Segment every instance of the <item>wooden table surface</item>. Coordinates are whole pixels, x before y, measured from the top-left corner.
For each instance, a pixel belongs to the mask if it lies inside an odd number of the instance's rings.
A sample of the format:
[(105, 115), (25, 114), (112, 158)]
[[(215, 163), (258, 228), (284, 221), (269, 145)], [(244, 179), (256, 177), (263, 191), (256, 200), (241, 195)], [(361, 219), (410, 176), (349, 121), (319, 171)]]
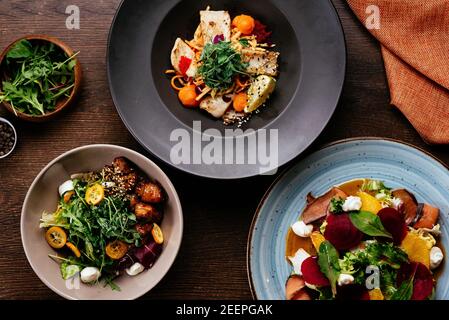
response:
[[(19, 36), (32, 33), (45, 33), (59, 37), (81, 52), (80, 57), (84, 73), (83, 90), (78, 104), (60, 119), (44, 124), (36, 125), (19, 122), (0, 110), (0, 115), (12, 119), (18, 131), (18, 145), (13, 155), (0, 161), (0, 299), (46, 299), (59, 297), (39, 280), (29, 265), (23, 251), (20, 236), (20, 211), (27, 189), (40, 170), (51, 160), (65, 151), (83, 145), (97, 143), (117, 144), (145, 153), (124, 127), (113, 105), (108, 88), (105, 62), (108, 30), (120, 0), (69, 0), (54, 0), (40, 1), (12, 0), (0, 2), (0, 48), (4, 47)], [(260, 199), (275, 177), (257, 177), (240, 181), (215, 181), (191, 176), (176, 170), (149, 155), (169, 175), (178, 191), (184, 209), (185, 231), (181, 249), (174, 265), (165, 277), (145, 298), (202, 299), (251, 299), (246, 270), (246, 243), (252, 217)], [(314, 149), (325, 143), (350, 137), (371, 136), (395, 138), (414, 144), (431, 152), (449, 165), (449, 153), (448, 148), (427, 146), (401, 113), (389, 104), (388, 86), (378, 44), (356, 19), (343, 0), (333, 0), (342, 21), (346, 37), (348, 52), (347, 75), (342, 97), (336, 112), (327, 127), (310, 149)], [(81, 29), (68, 31), (65, 26), (65, 8), (71, 4), (79, 5), (81, 13)], [(243, 196), (239, 203), (226, 203), (219, 197), (221, 191), (230, 189)]]

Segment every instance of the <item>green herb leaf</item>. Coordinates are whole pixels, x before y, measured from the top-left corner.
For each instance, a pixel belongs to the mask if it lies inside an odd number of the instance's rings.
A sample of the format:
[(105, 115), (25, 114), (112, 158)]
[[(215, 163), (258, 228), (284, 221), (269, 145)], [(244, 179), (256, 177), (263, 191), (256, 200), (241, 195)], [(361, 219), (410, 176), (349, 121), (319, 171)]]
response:
[(332, 198), (330, 202), (329, 209), (330, 212), (335, 213), (339, 213), (343, 212), (343, 207), (342, 209), (345, 200), (341, 198)]
[(393, 300), (410, 300), (413, 294), (413, 289), (414, 275), (408, 280), (403, 282), (396, 292), (394, 292), (390, 299)]
[(244, 47), (248, 47), (249, 45), (249, 43), (248, 39), (244, 38), (243, 38), (239, 40), (240, 44)]
[(22, 40), (18, 42), (8, 51), (8, 52), (6, 56), (7, 59), (14, 59), (27, 58), (33, 55), (32, 47), (29, 41), (27, 40)]
[(214, 89), (226, 90), (233, 85), (235, 76), (239, 74), (246, 74), (246, 69), (248, 64), (243, 62), (240, 54), (232, 47), (230, 42), (222, 41), (216, 44), (208, 43), (204, 48), (201, 57), (201, 64), (198, 71), (207, 86)]
[(350, 219), (353, 224), (357, 229), (366, 234), (370, 236), (380, 236), (390, 238), (393, 236), (386, 230), (382, 224), (380, 219), (377, 215), (367, 211), (361, 211), (359, 212), (354, 212), (349, 214)]
[(330, 242), (326, 240), (320, 245), (318, 255), (318, 262), (320, 269), (324, 274), (328, 278), (331, 285), (332, 292), (332, 296), (335, 297), (336, 293), (336, 285), (338, 277), (340, 273), (339, 262), (339, 256), (338, 252), (335, 248)]
[(31, 115), (42, 115), (55, 109), (59, 99), (69, 96), (74, 84), (74, 73), (73, 69), (76, 55), (68, 57), (63, 50), (51, 43), (47, 42), (31, 42), (26, 40), (22, 40), (15, 44), (7, 53), (7, 67), (6, 69), (8, 81), (3, 81), (1, 91), (0, 102), (8, 102), (13, 107), (14, 111), (19, 111)]

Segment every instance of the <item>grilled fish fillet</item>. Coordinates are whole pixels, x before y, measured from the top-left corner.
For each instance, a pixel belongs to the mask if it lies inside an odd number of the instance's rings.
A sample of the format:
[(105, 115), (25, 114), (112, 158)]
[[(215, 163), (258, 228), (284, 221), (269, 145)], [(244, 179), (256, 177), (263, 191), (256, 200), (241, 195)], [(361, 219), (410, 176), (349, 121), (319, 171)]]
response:
[(201, 29), (205, 45), (206, 44), (212, 42), (217, 35), (223, 35), (225, 41), (229, 41), (231, 34), (231, 19), (229, 13), (226, 11), (214, 11), (204, 10), (200, 12), (200, 21)]
[(197, 65), (195, 55), (195, 53), (192, 48), (184, 42), (181, 38), (177, 38), (171, 53), (171, 62), (173, 67), (177, 72), (181, 72), (179, 65), (182, 56), (188, 57), (192, 61), (186, 73), (187, 77), (195, 77), (197, 73)]
[(233, 95), (229, 95), (225, 96), (218, 96), (214, 98), (210, 97), (208, 97), (201, 101), (200, 106), (200, 108), (205, 110), (210, 113), (210, 114), (216, 118), (221, 118), (225, 113), (228, 108), (231, 104), (233, 99)]
[(277, 76), (278, 72), (278, 62), (279, 52), (269, 51), (262, 51), (251, 49), (243, 49), (242, 52), (243, 61), (248, 63), (247, 72), (253, 75), (262, 75)]

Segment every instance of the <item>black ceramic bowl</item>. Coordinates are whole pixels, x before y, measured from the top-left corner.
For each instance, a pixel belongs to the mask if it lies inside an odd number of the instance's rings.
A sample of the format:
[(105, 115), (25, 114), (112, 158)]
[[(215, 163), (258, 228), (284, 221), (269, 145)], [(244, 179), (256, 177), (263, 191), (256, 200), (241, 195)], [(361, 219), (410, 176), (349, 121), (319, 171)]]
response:
[[(226, 127), (222, 123), (205, 112), (183, 108), (164, 71), (171, 68), (170, 53), (176, 38), (191, 39), (199, 22), (199, 11), (211, 5), (211, 10), (228, 10), (232, 16), (240, 14), (249, 14), (264, 23), (272, 33), (272, 42), (276, 44), (275, 50), (280, 52), (280, 73), (276, 88), (262, 112), (253, 116), (241, 129), (253, 129), (257, 132), (261, 129), (275, 129), (278, 134), (278, 165), (283, 165), (298, 155), (313, 142), (324, 128), (334, 111), (340, 95), (345, 73), (345, 47), (343, 34), (338, 17), (330, 0), (316, 0), (241, 1), (233, 0), (173, 0), (157, 1), (127, 0), (122, 2), (110, 31), (108, 58), (108, 70), (111, 92), (118, 111), (127, 128), (146, 149), (163, 160), (183, 170), (197, 175), (215, 178), (239, 178), (257, 175), (261, 172), (259, 164), (210, 164), (174, 164), (169, 156), (175, 142), (170, 139), (173, 130), (184, 129), (193, 135), (193, 121), (201, 121), (201, 130), (214, 129), (206, 134), (222, 140)], [(258, 153), (254, 146), (247, 145), (247, 154)], [(243, 136), (250, 136), (253, 132), (245, 131)], [(209, 142), (203, 142), (203, 148)]]

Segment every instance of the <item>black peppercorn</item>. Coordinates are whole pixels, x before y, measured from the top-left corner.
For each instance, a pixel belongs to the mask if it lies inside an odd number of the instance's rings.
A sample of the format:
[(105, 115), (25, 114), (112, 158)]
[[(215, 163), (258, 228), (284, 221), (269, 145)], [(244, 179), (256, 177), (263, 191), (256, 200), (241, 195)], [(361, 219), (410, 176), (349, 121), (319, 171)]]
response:
[(13, 128), (9, 124), (4, 122), (0, 122), (0, 157), (2, 157), (6, 155), (13, 149), (15, 142), (15, 136)]

